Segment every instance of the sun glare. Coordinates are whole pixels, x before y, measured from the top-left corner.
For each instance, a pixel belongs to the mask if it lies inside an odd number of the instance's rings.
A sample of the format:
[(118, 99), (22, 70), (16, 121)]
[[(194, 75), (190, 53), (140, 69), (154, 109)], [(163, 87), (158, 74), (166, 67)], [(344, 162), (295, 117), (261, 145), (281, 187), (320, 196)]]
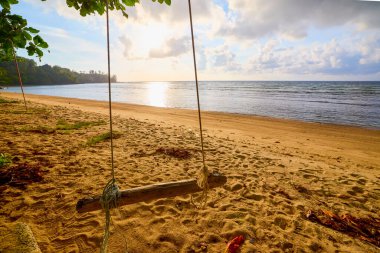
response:
[(147, 85), (147, 94), (148, 104), (152, 106), (162, 107), (166, 107), (167, 105), (167, 93), (169, 85), (169, 83), (167, 82), (149, 82)]
[(141, 31), (138, 36), (136, 40), (138, 44), (136, 48), (138, 52), (144, 52), (144, 54), (149, 55), (150, 50), (158, 48), (160, 48), (164, 43), (170, 37), (169, 30), (167, 26), (163, 24), (152, 24), (148, 25), (140, 26)]

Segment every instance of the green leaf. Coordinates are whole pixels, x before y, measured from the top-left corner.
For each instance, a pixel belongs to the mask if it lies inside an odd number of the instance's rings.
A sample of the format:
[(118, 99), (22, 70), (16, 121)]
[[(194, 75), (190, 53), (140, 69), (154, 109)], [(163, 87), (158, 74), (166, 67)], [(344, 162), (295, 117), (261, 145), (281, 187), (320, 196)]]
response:
[(122, 0), (123, 3), (127, 6), (135, 6), (136, 1), (134, 0)]
[(80, 10), (80, 15), (82, 16), (86, 16), (88, 13), (86, 9), (82, 8)]
[(32, 40), (32, 37), (28, 32), (24, 31), (22, 33), (25, 39), (28, 40)]
[(26, 28), (25, 29), (25, 30), (35, 34), (40, 32), (39, 31), (39, 30), (36, 29), (32, 27), (28, 27)]
[(41, 51), (39, 48), (35, 48), (35, 50), (39, 58), (41, 58), (43, 55), (42, 49)]
[(48, 43), (47, 43), (44, 41), (40, 43), (39, 46), (40, 47), (45, 49), (48, 48)]
[(23, 34), (16, 34), (18, 35), (13, 38), (13, 44), (18, 48), (25, 48), (25, 47), (27, 43), (27, 38), (26, 40)]
[(42, 38), (38, 35), (37, 35), (33, 37), (33, 42), (37, 45), (38, 45), (43, 42), (44, 42)]
[(8, 10), (10, 9), (10, 5), (13, 4), (17, 4), (18, 2), (18, 0), (0, 0), (0, 5), (1, 5), (3, 9), (8, 9)]
[(35, 51), (34, 47), (30, 44), (28, 47), (26, 47), (29, 57), (30, 56), (34, 55)]

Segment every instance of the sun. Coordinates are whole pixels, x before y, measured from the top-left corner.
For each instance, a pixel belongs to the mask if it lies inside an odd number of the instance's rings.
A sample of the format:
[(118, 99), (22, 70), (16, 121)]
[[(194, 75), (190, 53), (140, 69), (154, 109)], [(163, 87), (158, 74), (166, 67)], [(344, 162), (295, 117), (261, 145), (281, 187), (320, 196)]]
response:
[(164, 45), (166, 40), (170, 39), (170, 29), (166, 25), (162, 24), (145, 24), (143, 25), (139, 25), (135, 28), (133, 32), (134, 38), (130, 38), (136, 42), (134, 44), (136, 52), (135, 51), (136, 55), (141, 55), (148, 56), (150, 51), (161, 47)]

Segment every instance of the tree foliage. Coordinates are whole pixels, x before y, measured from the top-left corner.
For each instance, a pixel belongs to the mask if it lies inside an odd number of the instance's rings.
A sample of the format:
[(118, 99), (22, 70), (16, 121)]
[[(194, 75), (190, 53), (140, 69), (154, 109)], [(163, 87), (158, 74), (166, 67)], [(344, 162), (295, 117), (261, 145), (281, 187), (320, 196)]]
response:
[[(75, 71), (65, 68), (58, 66), (51, 66), (47, 64), (38, 67), (34, 60), (18, 57), (20, 71), (23, 73), (23, 80), (24, 84), (35, 85), (69, 84), (86, 83), (103, 83), (108, 82), (108, 76), (105, 74), (98, 71), (91, 70), (91, 71), (87, 73), (83, 72), (79, 73)], [(18, 85), (18, 76), (14, 67), (14, 63), (11, 61), (2, 61), (0, 64), (0, 85)], [(117, 82), (115, 74), (111, 79), (111, 82)]]
[(39, 32), (40, 31), (32, 27), (28, 27), (27, 20), (22, 17), (22, 16), (11, 13), (11, 4), (17, 4), (19, 0), (0, 0), (0, 4), (3, 8), (0, 13), (0, 59), (4, 60), (13, 58), (13, 50), (16, 50), (18, 48), (26, 49), (29, 56), (37, 55), (40, 59), (43, 55), (43, 51), (41, 50), (48, 48), (48, 44), (44, 41), (40, 35), (38, 35)]
[[(0, 60), (5, 60), (13, 57), (13, 50), (19, 48), (27, 50), (29, 56), (37, 55), (40, 60), (43, 55), (43, 51), (41, 50), (48, 48), (48, 44), (38, 35), (39, 30), (27, 26), (27, 20), (19, 15), (11, 14), (11, 6), (20, 2), (17, 0), (0, 0), (1, 7), (3, 8), (0, 13)], [(66, 0), (67, 5), (79, 11), (82, 16), (85, 16), (97, 13), (101, 15), (106, 11), (106, 6), (107, 0)], [(114, 10), (121, 11), (124, 16), (127, 17), (126, 8), (134, 6), (141, 1), (139, 0), (108, 0), (108, 6), (111, 11)], [(157, 2), (161, 4), (166, 3), (167, 5), (171, 5), (171, 0), (152, 0), (153, 2)]]
[[(66, 0), (67, 5), (74, 8), (79, 11), (82, 16), (84, 16), (97, 13), (101, 15), (106, 11), (106, 0)], [(123, 16), (128, 17), (128, 15), (126, 12), (126, 7), (132, 7), (141, 1), (139, 0), (108, 0), (108, 5), (110, 10), (117, 10), (122, 12)], [(167, 5), (171, 5), (171, 0), (152, 0), (153, 2), (157, 2), (161, 4), (166, 3)], [(42, 0), (45, 1), (47, 0)]]

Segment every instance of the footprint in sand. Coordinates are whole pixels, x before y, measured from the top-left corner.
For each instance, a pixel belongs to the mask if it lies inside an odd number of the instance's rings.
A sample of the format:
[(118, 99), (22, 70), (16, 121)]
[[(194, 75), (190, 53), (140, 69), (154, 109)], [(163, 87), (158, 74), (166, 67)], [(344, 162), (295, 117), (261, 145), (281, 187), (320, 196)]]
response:
[(162, 217), (158, 217), (153, 219), (152, 220), (150, 223), (151, 225), (160, 224), (165, 224), (165, 219)]
[(308, 179), (315, 179), (319, 180), (320, 178), (318, 176), (311, 174), (303, 174), (303, 178)]
[(185, 242), (184, 236), (180, 234), (168, 233), (163, 233), (159, 235), (158, 234), (157, 240), (161, 242), (167, 242), (173, 244), (177, 249), (182, 248)]
[(249, 193), (243, 196), (246, 197), (244, 198), (251, 199), (256, 201), (260, 201), (266, 198), (265, 196), (258, 194), (253, 193)]
[(355, 187), (352, 187), (350, 191), (347, 191), (348, 194), (355, 196), (357, 194), (363, 194), (364, 192), (363, 188), (357, 186), (353, 186)]
[(243, 188), (244, 187), (243, 184), (239, 183), (234, 184), (231, 188), (231, 191), (237, 191)]
[(290, 221), (283, 217), (276, 217), (273, 222), (273, 224), (279, 227), (283, 230), (286, 230), (286, 228), (290, 227)]
[(358, 179), (357, 183), (361, 185), (365, 185), (367, 182), (368, 181), (364, 178), (359, 178), (361, 179)]

